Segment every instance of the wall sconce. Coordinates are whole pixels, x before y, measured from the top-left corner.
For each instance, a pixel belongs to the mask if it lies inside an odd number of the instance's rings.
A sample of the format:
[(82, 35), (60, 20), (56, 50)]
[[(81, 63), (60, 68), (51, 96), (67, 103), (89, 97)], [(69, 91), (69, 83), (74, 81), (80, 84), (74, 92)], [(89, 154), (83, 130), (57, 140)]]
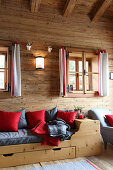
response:
[(26, 46), (28, 51), (29, 50), (30, 51), (32, 44), (28, 43)]
[(37, 56), (36, 59), (36, 69), (40, 70), (44, 70), (44, 57), (42, 56)]
[(50, 52), (51, 54), (52, 48), (51, 46), (50, 46), (48, 46), (48, 52)]

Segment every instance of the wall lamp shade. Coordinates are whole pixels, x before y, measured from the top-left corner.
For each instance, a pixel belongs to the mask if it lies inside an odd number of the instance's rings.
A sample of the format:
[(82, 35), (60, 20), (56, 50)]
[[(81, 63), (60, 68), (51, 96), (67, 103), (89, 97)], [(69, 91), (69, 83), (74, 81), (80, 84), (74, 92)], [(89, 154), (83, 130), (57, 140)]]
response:
[(28, 51), (29, 50), (30, 51), (32, 44), (28, 43), (26, 46)]
[(44, 70), (44, 57), (42, 56), (37, 56), (36, 59), (36, 69), (40, 70)]

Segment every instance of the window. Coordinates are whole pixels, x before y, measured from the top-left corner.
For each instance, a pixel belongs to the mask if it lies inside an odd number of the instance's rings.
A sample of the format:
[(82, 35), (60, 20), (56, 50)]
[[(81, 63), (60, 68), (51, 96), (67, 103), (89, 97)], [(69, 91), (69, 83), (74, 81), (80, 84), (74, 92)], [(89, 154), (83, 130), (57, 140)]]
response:
[[(82, 81), (83, 81), (82, 68), (82, 60), (79, 58), (73, 57), (72, 59), (70, 56), (69, 63), (69, 86), (70, 90), (75, 91), (81, 91), (83, 90), (83, 86)], [(86, 61), (86, 71), (87, 73), (90, 69), (91, 63), (90, 65), (90, 60)], [(89, 90), (89, 77), (86, 73), (86, 89)]]
[(72, 93), (85, 94), (96, 93), (97, 95), (98, 89), (98, 55), (96, 55), (96, 52), (70, 52), (68, 51), (67, 68), (67, 89), (68, 93)]
[(6, 47), (0, 47), (0, 91), (8, 91), (8, 48)]

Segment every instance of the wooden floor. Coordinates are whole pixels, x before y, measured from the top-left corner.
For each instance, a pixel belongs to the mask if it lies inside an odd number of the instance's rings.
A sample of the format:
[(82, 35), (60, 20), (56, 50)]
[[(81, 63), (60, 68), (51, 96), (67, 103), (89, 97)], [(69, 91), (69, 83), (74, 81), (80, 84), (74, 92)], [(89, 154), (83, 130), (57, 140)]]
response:
[(101, 169), (104, 170), (113, 170), (113, 145), (108, 145), (107, 151), (106, 149), (105, 151), (102, 144), (102, 154), (98, 156), (84, 157), (72, 159), (69, 159), (57, 161), (46, 162), (42, 162), (35, 164), (26, 165), (13, 167), (7, 168), (0, 168), (0, 170), (24, 170), (29, 168), (38, 167), (42, 166), (55, 164), (67, 162), (72, 161), (77, 161), (86, 160), (86, 159), (93, 163), (96, 166), (101, 170)]

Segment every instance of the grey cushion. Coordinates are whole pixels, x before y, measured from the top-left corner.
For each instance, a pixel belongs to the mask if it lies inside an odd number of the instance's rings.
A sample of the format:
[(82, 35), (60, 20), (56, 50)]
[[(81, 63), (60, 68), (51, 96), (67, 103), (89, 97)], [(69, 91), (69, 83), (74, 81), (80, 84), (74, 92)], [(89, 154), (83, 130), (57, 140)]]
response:
[(27, 123), (25, 113), (26, 113), (25, 109), (21, 110), (16, 112), (22, 112), (21, 116), (20, 117), (18, 125), (18, 129), (22, 129), (27, 128)]
[(33, 135), (29, 129), (19, 129), (18, 132), (0, 132), (0, 146), (13, 145), (20, 144), (35, 143), (40, 143), (42, 140), (42, 138), (38, 136)]
[(54, 108), (50, 110), (46, 111), (45, 112), (45, 118), (46, 122), (51, 121), (55, 119), (57, 114), (57, 107)]

